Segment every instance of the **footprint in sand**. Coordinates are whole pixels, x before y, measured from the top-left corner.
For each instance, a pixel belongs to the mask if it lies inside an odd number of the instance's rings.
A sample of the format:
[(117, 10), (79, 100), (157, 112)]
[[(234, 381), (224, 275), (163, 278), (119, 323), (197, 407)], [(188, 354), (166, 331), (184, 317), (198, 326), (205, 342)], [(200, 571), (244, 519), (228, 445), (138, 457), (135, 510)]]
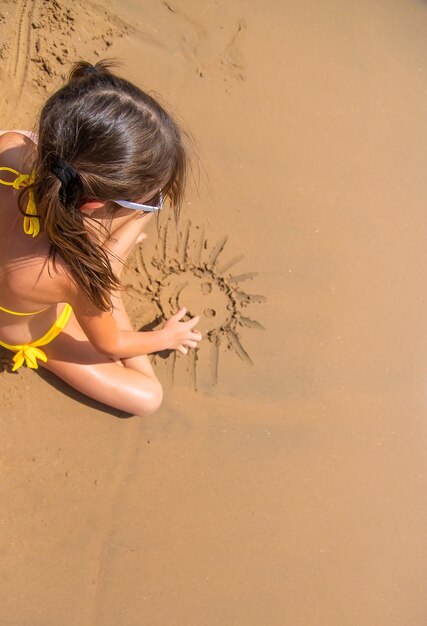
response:
[(234, 31), (229, 43), (225, 49), (222, 57), (221, 64), (227, 69), (230, 76), (240, 81), (245, 81), (245, 67), (244, 58), (239, 46), (240, 45), (240, 41), (247, 27), (244, 19), (240, 19)]
[(247, 28), (246, 22), (243, 18), (239, 19), (231, 34), (228, 44), (222, 50), (219, 46), (215, 52), (215, 38), (209, 30), (176, 7), (170, 2), (163, 1), (164, 8), (174, 15), (177, 22), (181, 27), (182, 31), (181, 42), (181, 51), (186, 59), (194, 65), (195, 72), (202, 78), (208, 76), (212, 73), (222, 75), (225, 81), (245, 81), (245, 62), (240, 47), (242, 37)]

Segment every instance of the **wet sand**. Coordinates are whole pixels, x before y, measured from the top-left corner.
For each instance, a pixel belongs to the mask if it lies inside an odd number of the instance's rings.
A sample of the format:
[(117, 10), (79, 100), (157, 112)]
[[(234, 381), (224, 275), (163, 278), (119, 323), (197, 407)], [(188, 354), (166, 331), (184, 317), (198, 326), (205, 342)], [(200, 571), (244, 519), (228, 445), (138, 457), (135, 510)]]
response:
[(403, 626), (423, 626), (427, 616), (424, 582), (427, 573), (426, 508), (427, 466), (427, 370), (426, 205), (427, 3), (414, 0), (363, 0), (359, 3), (304, 0), (199, 3), (194, 0), (39, 3), (22, 0), (0, 6), (0, 75), (6, 88), (2, 104), (2, 128), (32, 127), (35, 112), (75, 58), (121, 57), (124, 76), (159, 94), (193, 134), (204, 170), (197, 190), (191, 184), (178, 237), (166, 217), (132, 258), (127, 276), (129, 309), (137, 329), (182, 303), (202, 315), (201, 327), (207, 337), (195, 358), (156, 357), (156, 370), (165, 386), (165, 403), (156, 416), (127, 419), (83, 398), (47, 374), (28, 371), (0, 375), (1, 411), (0, 622), (6, 626), (232, 626)]

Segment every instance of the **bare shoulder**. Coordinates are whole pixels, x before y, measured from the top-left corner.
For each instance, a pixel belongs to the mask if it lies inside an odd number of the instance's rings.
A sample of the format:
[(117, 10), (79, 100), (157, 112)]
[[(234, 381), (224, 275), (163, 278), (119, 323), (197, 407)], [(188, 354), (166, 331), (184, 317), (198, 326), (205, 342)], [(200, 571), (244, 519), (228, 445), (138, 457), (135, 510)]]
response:
[(32, 159), (35, 155), (37, 148), (36, 144), (28, 135), (15, 131), (7, 131), (0, 135), (0, 165), (12, 168), (24, 173), (29, 173), (30, 165)]

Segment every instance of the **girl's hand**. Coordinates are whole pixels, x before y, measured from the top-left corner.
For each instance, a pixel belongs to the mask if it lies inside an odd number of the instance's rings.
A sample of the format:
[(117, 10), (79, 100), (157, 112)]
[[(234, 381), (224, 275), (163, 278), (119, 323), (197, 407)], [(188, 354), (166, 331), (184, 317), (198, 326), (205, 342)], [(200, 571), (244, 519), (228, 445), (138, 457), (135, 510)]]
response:
[(198, 324), (200, 317), (196, 316), (187, 321), (183, 322), (181, 321), (186, 313), (186, 308), (182, 308), (166, 322), (163, 328), (167, 336), (167, 349), (174, 349), (185, 355), (188, 353), (188, 348), (193, 348), (197, 347), (197, 343), (203, 338), (200, 332), (196, 330), (191, 330)]

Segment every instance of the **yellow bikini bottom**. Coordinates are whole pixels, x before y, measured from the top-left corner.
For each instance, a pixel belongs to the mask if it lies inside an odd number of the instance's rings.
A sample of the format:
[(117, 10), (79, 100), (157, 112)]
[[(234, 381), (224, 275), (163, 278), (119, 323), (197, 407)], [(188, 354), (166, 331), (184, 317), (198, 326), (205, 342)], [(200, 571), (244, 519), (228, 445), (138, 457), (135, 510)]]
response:
[(23, 365), (24, 360), (28, 368), (37, 369), (38, 367), (37, 359), (47, 363), (47, 356), (39, 347), (46, 345), (56, 338), (65, 327), (72, 313), (72, 308), (70, 304), (65, 304), (64, 308), (57, 319), (49, 330), (39, 339), (31, 343), (19, 345), (10, 345), (0, 340), (0, 345), (9, 350), (16, 352), (12, 360), (14, 364), (11, 371), (15, 371)]

